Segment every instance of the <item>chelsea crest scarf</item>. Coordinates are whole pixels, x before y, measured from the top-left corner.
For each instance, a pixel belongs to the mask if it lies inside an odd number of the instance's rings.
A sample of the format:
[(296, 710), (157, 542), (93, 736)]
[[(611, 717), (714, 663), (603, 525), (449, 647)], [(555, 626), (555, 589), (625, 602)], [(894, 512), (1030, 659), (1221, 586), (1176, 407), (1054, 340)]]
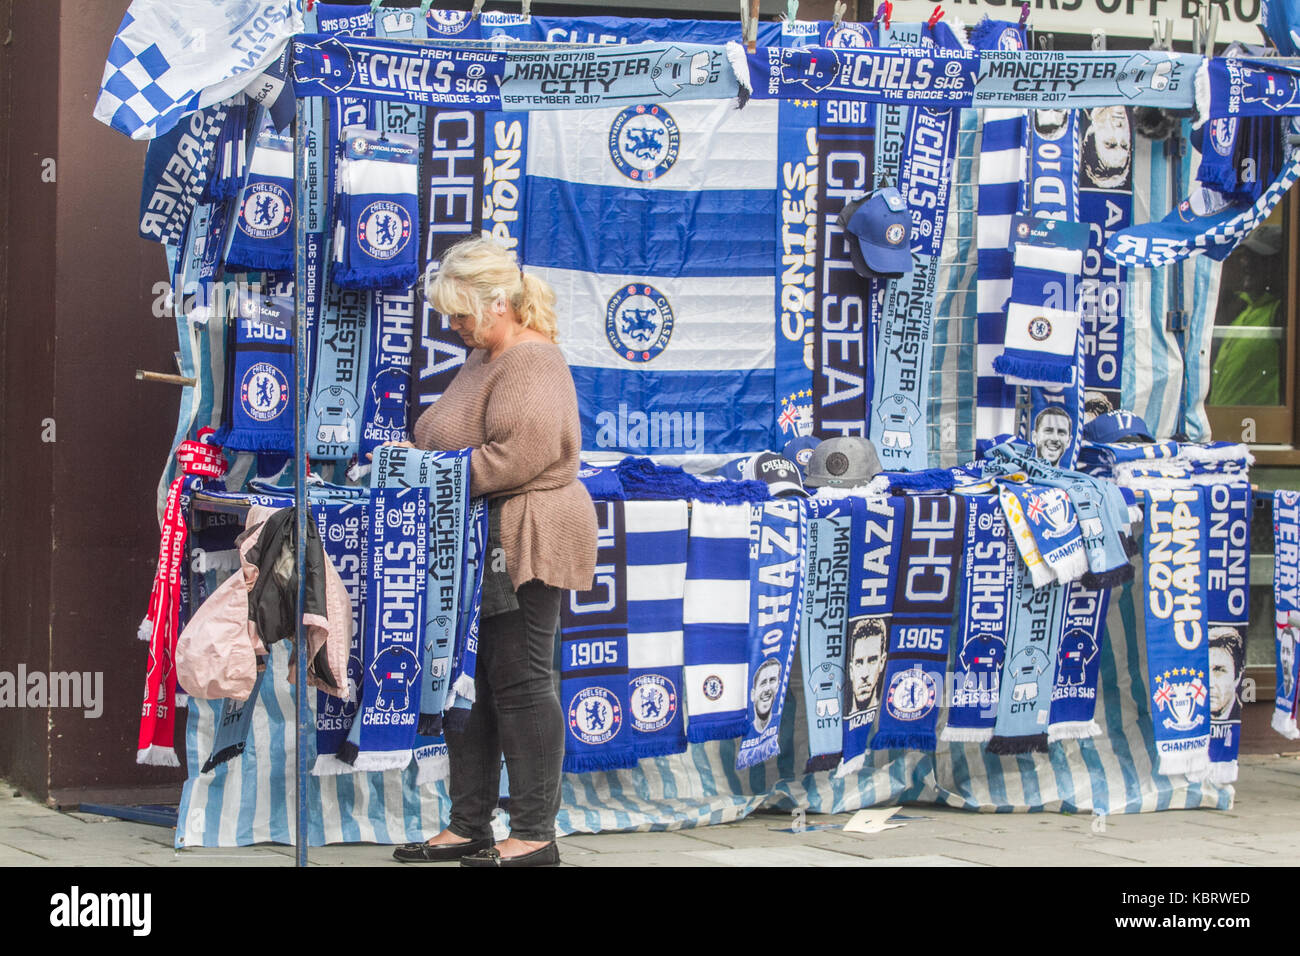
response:
[(403, 133), (373, 133), (361, 125), (343, 128), (343, 152), (338, 168), (340, 195), (335, 235), (333, 281), (341, 287), (359, 289), (406, 290), (414, 284), (419, 274), (418, 184), (419, 176), (419, 136)]

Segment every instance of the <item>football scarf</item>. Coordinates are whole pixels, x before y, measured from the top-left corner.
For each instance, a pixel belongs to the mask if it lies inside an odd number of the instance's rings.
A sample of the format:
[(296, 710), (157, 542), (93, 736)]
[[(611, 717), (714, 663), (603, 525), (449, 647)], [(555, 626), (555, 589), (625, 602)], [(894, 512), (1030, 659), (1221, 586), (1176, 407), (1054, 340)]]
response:
[(1132, 442), (1112, 443), (1094, 443), (1085, 441), (1080, 448), (1079, 468), (1101, 477), (1110, 477), (1112, 470), (1120, 465), (1135, 462), (1150, 461), (1173, 458), (1179, 455), (1179, 444), (1172, 441), (1160, 441), (1153, 443)]
[(961, 632), (953, 670), (953, 683), (947, 723), (941, 735), (941, 740), (956, 742), (985, 742), (992, 736), (999, 695), (998, 684), (1006, 651), (1010, 611), (1009, 604), (1014, 592), (1016, 560), (999, 500), (996, 495), (974, 494), (966, 498), (966, 524), (963, 563), (962, 611), (959, 620)]
[(201, 197), (202, 202), (213, 203), (238, 197), (245, 184), (248, 170), (247, 130), (249, 121), (249, 107), (241, 97), (225, 107), (226, 117), (214, 146), (211, 169)]
[(1004, 352), (992, 363), (996, 371), (1019, 384), (1041, 385), (1047, 387), (1069, 385), (1074, 381), (1076, 347), (1081, 318), (1067, 292), (1077, 285), (1082, 267), (1082, 253), (1074, 249), (1048, 247), (1026, 243), (1016, 243), (1011, 297), (1007, 310)]
[(340, 747), (339, 759), (362, 772), (402, 769), (410, 763), (417, 729), (421, 683), (421, 633), (423, 628), (428, 564), (428, 494), (424, 488), (375, 488), (371, 492), (365, 623), (359, 710), (345, 741)]
[(1239, 185), (1235, 157), (1238, 146), (1238, 136), (1247, 120), (1226, 117), (1222, 117), (1211, 121), (1200, 129), (1200, 161), (1195, 178), (1207, 187), (1228, 195), (1235, 194)]
[[(441, 733), (440, 721), (446, 702), (461, 608), (466, 542), (470, 452), (430, 452), (392, 446), (378, 448), (370, 476), (372, 488), (424, 488), (429, 499), (428, 552), (428, 575), (421, 651), (420, 732), (429, 737)], [(472, 685), (467, 695), (471, 702), (474, 698)]]
[(801, 500), (786, 498), (752, 506), (751, 517), (756, 534), (750, 550), (750, 615), (748, 631), (749, 691), (745, 733), (737, 751), (736, 768), (742, 770), (778, 755), (780, 722), (794, 660), (796, 639), (799, 633), (807, 534), (807, 511)]
[(849, 584), (852, 571), (853, 507), (858, 509), (862, 526), (865, 521), (865, 502), (827, 502), (809, 499), (809, 510), (807, 558), (799, 648), (809, 739), (809, 758), (805, 769), (807, 773), (833, 769), (840, 761), (842, 743), (841, 712), (845, 678), (844, 667)]
[(1188, 487), (1146, 487), (1144, 558), (1146, 577), (1145, 627), (1148, 671), (1151, 682), (1152, 716), (1158, 760), (1157, 772), (1167, 776), (1175, 774), (1204, 775), (1209, 767), (1210, 716), (1207, 681), (1209, 665), (1205, 586), (1205, 499), (1203, 489)]
[(212, 749), (209, 756), (200, 769), (200, 773), (206, 773), (242, 754), (245, 750), (255, 708), (266, 672), (266, 667), (260, 667), (248, 699), (242, 701), (226, 698), (221, 701), (221, 709), (213, 739)]
[[(443, 719), (457, 729), (460, 721), (468, 719), (468, 712), (476, 696), (475, 684), (483, 582), (485, 567), (492, 557), (488, 552), (489, 530), (489, 513), (486, 498), (471, 499), (465, 530), (465, 566), (462, 579), (460, 607)], [(429, 730), (437, 731), (436, 723)]]
[(629, 708), (634, 756), (637, 760), (685, 752), (687, 745), (683, 699), (683, 606), (687, 561), (689, 511), (685, 501), (644, 502), (632, 501), (624, 503), (627, 572)]
[(372, 332), (369, 345), (369, 357), (360, 433), (358, 462), (364, 462), (368, 454), (387, 442), (408, 440), (407, 413), (416, 302), (413, 292), (375, 294), (372, 298)]
[(1133, 571), (1122, 539), (1129, 529), (1126, 509), (1116, 507), (1117, 489), (1107, 487), (1105, 482), (1079, 473), (1052, 468), (1033, 458), (1020, 463), (1035, 483), (1065, 490), (1076, 513), (1088, 570), (1084, 576), (1086, 585), (1091, 588), (1112, 587), (1132, 579)]
[(890, 644), (883, 702), (878, 727), (870, 745), (873, 750), (904, 749), (935, 751), (937, 721), (943, 700), (953, 613), (957, 594), (958, 562), (963, 549), (966, 499), (953, 495), (907, 496), (906, 500), (902, 548), (890, 626)]
[(277, 133), (268, 126), (259, 132), (254, 146), (246, 183), (241, 193), (235, 219), (236, 225), (226, 259), (226, 270), (240, 272), (257, 271), (292, 272), (294, 268), (294, 158), (292, 137)]
[(1209, 654), (1209, 681), (1211, 726), (1209, 779), (1218, 786), (1236, 781), (1241, 717), (1241, 690), (1249, 615), (1249, 579), (1252, 494), (1248, 481), (1232, 481), (1209, 486), (1206, 561), (1206, 582)]
[(1274, 582), (1277, 674), (1274, 712), (1272, 718), (1272, 728), (1288, 739), (1300, 738), (1295, 712), (1300, 671), (1297, 647), (1300, 621), (1295, 617), (1300, 608), (1300, 492), (1277, 490), (1273, 495)]
[(142, 185), (139, 229), (141, 237), (168, 245), (178, 246), (182, 243), (187, 226), (204, 193), (213, 155), (229, 121), (229, 108), (217, 105), (192, 114), (185, 123), (151, 142), (147, 150)]
[(316, 711), (316, 759), (311, 773), (319, 776), (353, 772), (356, 768), (340, 760), (338, 754), (348, 736), (359, 704), (358, 690), (363, 684), (363, 617), (368, 595), (368, 576), (370, 503), (363, 499), (351, 502), (313, 503), (312, 509), (326, 558), (333, 564), (347, 590), (352, 612), (351, 646), (348, 657), (346, 683), (348, 698), (339, 698), (317, 690)]
[(578, 479), (586, 488), (590, 496), (594, 499), (606, 499), (621, 500), (627, 498), (617, 472), (614, 468), (588, 465), (584, 463), (578, 473)]
[(1048, 741), (1090, 738), (1101, 734), (1100, 728), (1094, 720), (1101, 650), (1110, 595), (1109, 589), (1091, 589), (1079, 581), (1066, 586), (1063, 595), (1064, 615), (1055, 667), (1055, 679), (1051, 694), (1048, 733)]
[(750, 615), (749, 506), (696, 501), (692, 505), (683, 608), (684, 632), (684, 676), (688, 722), (687, 737), (693, 743), (738, 737), (746, 732), (747, 642)]
[(229, 413), (216, 437), (224, 447), (244, 451), (293, 453), (293, 419), (291, 383), (294, 379), (294, 351), (292, 333), (294, 306), (292, 297), (259, 295), (242, 288), (238, 297), (238, 317), (235, 325), (229, 396)]
[(842, 725), (842, 761), (836, 772), (838, 778), (861, 770), (865, 763), (868, 740), (881, 705), (890, 644), (889, 633), (889, 615), (894, 605), (905, 516), (905, 499), (900, 497), (870, 497), (864, 501), (864, 520), (860, 526), (854, 515), (848, 625), (845, 704)]
[(344, 288), (398, 290), (410, 289), (419, 275), (418, 247), (419, 239), (418, 219), (419, 136), (402, 133), (374, 134), (361, 125), (343, 128), (344, 150), (338, 167), (339, 203), (334, 240), (334, 263), (331, 275), (334, 283)]
[[(985, 109), (978, 169), (977, 266), (977, 372), (976, 437), (981, 443), (1015, 430), (1016, 391), (993, 367), (994, 358), (1003, 352), (1006, 334), (1006, 305), (1011, 293), (1013, 258), (1011, 247), (1011, 218), (1019, 211), (1021, 184), (1025, 177), (1027, 113), (1020, 109)], [(1015, 23), (985, 19), (970, 32), (971, 44), (978, 50), (1021, 50), (1025, 48), (1024, 29)]]
[(1044, 587), (1054, 580), (1054, 574), (1041, 555), (1034, 535), (1030, 527), (1020, 498), (1007, 483), (1000, 483), (998, 492), (1000, 502), (1010, 534), (1030, 578), (1031, 586), (1035, 588)]
[(992, 754), (1009, 755), (1047, 751), (1052, 688), (1054, 681), (1063, 602), (1063, 586), (1055, 583), (1042, 587), (1033, 587), (1028, 573), (1023, 565), (1017, 564), (1016, 582), (1011, 601), (1011, 614), (1008, 624), (1009, 639), (1003, 672), (993, 733), (986, 748)]
[(138, 635), (149, 642), (145, 691), (142, 704), (137, 756), (137, 763), (164, 766), (180, 766), (174, 748), (174, 718), (176, 699), (175, 647), (179, 634), (179, 616), (186, 550), (187, 527), (184, 519), (192, 492), (201, 488), (206, 478), (217, 478), (224, 474), (227, 466), (217, 447), (209, 442), (210, 430), (204, 429), (198, 441), (182, 441), (177, 456), (184, 474), (173, 482), (168, 491), (161, 529), (157, 568), (146, 615)]
[(596, 503), (598, 540), (596, 585), (588, 591), (571, 592), (561, 611), (561, 677), (560, 698), (567, 732), (562, 770), (572, 773), (635, 768), (632, 733), (628, 729), (628, 610), (625, 502), (609, 501)]
[[(1087, 557), (1083, 547), (1083, 540), (1076, 512), (1067, 493), (1063, 489), (1031, 484), (1002, 483), (1002, 492), (1008, 492), (1017, 499), (1025, 527), (1032, 536), (1034, 545), (1054, 580), (1061, 583), (1076, 580), (1088, 571)], [(1008, 514), (1015, 531), (1019, 532), (1016, 519)], [(1030, 557), (1022, 551), (1028, 565)]]
[(306, 437), (306, 455), (312, 461), (347, 461), (358, 454), (360, 434), (359, 423), (365, 398), (367, 358), (370, 352), (372, 294), (329, 285), (325, 308), (318, 324), (313, 352), (315, 367), (311, 390)]

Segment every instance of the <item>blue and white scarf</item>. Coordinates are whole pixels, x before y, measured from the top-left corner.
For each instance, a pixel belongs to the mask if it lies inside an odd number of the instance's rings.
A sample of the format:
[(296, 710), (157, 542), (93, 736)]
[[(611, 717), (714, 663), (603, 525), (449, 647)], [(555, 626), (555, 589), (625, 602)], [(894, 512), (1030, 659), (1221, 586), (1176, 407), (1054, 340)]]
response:
[(1099, 736), (1101, 731), (1094, 718), (1096, 704), (1100, 659), (1110, 595), (1110, 589), (1090, 589), (1080, 581), (1065, 586), (1063, 599), (1064, 617), (1061, 629), (1049, 715), (1048, 740), (1081, 739)]
[(252, 726), (252, 721), (266, 669), (260, 668), (249, 696), (246, 700), (222, 699), (221, 712), (213, 738), (212, 751), (200, 769), (200, 773), (207, 773), (243, 753), (247, 745), (248, 735)]
[(247, 140), (250, 112), (247, 102), (241, 97), (225, 106), (226, 116), (213, 149), (212, 164), (202, 195), (202, 201), (208, 203), (237, 198), (245, 184), (248, 172), (249, 153)]
[(751, 519), (754, 535), (750, 551), (750, 619), (748, 633), (749, 694), (745, 733), (737, 752), (736, 769), (745, 769), (779, 754), (779, 729), (798, 639), (806, 555), (807, 511), (801, 499), (787, 497), (752, 506)]
[(852, 576), (850, 581), (848, 635), (846, 641), (846, 686), (842, 742), (842, 761), (836, 773), (839, 778), (858, 771), (864, 767), (869, 738), (882, 701), (889, 650), (889, 616), (894, 605), (905, 516), (905, 499), (901, 497), (867, 497), (864, 502), (863, 521), (859, 526), (855, 510), (853, 529)]
[(907, 496), (898, 577), (890, 625), (890, 645), (883, 703), (878, 728), (870, 743), (873, 750), (908, 749), (931, 751), (937, 748), (936, 726), (943, 703), (952, 621), (958, 587), (958, 563), (963, 550), (965, 526), (965, 498), (953, 495)]
[(850, 578), (852, 573), (853, 509), (858, 508), (864, 528), (866, 504), (861, 499), (832, 502), (810, 499), (806, 572), (799, 647), (809, 739), (809, 758), (805, 769), (808, 773), (833, 769), (840, 761), (842, 744), (841, 713), (845, 679), (845, 646)]
[(1127, 508), (1122, 506), (1122, 498), (1117, 488), (1091, 476), (1049, 467), (1034, 459), (1029, 459), (1022, 464), (1035, 483), (1064, 490), (1076, 512), (1084, 551), (1088, 562), (1088, 569), (1083, 581), (1089, 588), (1112, 587), (1133, 579), (1133, 572), (1124, 543), (1124, 537), (1129, 531)]
[(237, 225), (225, 260), (228, 271), (256, 271), (291, 272), (294, 268), (294, 231), (293, 222), (295, 199), (293, 141), (291, 136), (279, 134), (268, 126), (263, 128), (257, 135), (245, 185), (240, 195), (235, 221)]
[(387, 442), (408, 440), (408, 405), (416, 305), (414, 293), (402, 293), (380, 293), (373, 296), (372, 314), (373, 318), (359, 448), (359, 461), (366, 461), (366, 455)]
[(1296, 617), (1300, 609), (1300, 492), (1277, 490), (1273, 495), (1274, 581), (1277, 673), (1274, 712), (1272, 718), (1272, 728), (1289, 739), (1300, 738), (1296, 715), (1297, 687), (1300, 682), (1300, 638), (1300, 618)]
[(446, 702), (444, 706), (444, 723), (456, 730), (463, 729), (468, 721), (469, 712), (476, 697), (475, 688), (483, 579), (486, 566), (493, 559), (488, 547), (490, 528), (488, 507), (486, 498), (474, 498), (471, 502), (465, 533), (464, 553), (466, 562), (462, 582), (460, 608)]
[(1016, 243), (1011, 299), (1007, 308), (1005, 350), (994, 361), (994, 369), (1017, 384), (1034, 384), (1049, 387), (1069, 385), (1074, 382), (1075, 356), (1080, 317), (1072, 296), (1065, 298), (1077, 285), (1082, 267), (1082, 253), (1074, 249), (1048, 247), (1026, 243)]
[(1011, 601), (1015, 585), (1016, 556), (997, 495), (973, 494), (966, 498), (967, 513), (963, 575), (961, 633), (953, 670), (953, 683), (947, 723), (941, 735), (941, 740), (957, 742), (985, 742), (991, 737), (999, 698), (999, 681), (1006, 652)]
[(428, 494), (424, 488), (376, 488), (371, 492), (365, 624), (359, 711), (339, 752), (339, 759), (361, 772), (404, 769), (411, 761), (418, 723), (421, 683), (421, 648), (428, 563)]
[(1003, 673), (993, 734), (987, 745), (990, 754), (1009, 755), (1047, 751), (1052, 689), (1056, 672), (1056, 662), (1063, 605), (1063, 586), (1055, 583), (1034, 588), (1024, 566), (1018, 563), (1008, 628), (1010, 636)]
[(749, 506), (695, 501), (692, 506), (683, 609), (684, 623), (684, 678), (688, 721), (687, 738), (694, 743), (738, 737), (746, 732), (747, 642), (750, 615)]
[(1148, 671), (1151, 682), (1152, 716), (1158, 760), (1157, 772), (1167, 776), (1175, 774), (1202, 775), (1208, 771), (1210, 730), (1206, 580), (1206, 497), (1203, 489), (1191, 486), (1149, 487), (1145, 489), (1146, 519), (1144, 562), (1146, 567), (1145, 626)]
[(359, 453), (360, 425), (366, 386), (365, 379), (371, 334), (371, 294), (329, 285), (325, 307), (317, 328), (313, 353), (315, 370), (312, 382), (306, 439), (306, 455), (312, 461), (348, 461)]
[(1211, 729), (1209, 779), (1217, 785), (1226, 785), (1236, 781), (1241, 719), (1241, 691), (1249, 614), (1249, 581), (1252, 492), (1248, 481), (1228, 481), (1209, 486), (1206, 567)]
[(1085, 441), (1080, 450), (1079, 470), (1101, 477), (1110, 477), (1113, 470), (1119, 465), (1134, 462), (1152, 461), (1173, 458), (1179, 455), (1179, 443), (1171, 441), (1160, 441), (1152, 443), (1134, 442), (1108, 443), (1094, 443)]
[(586, 488), (590, 496), (594, 499), (626, 499), (626, 495), (615, 468), (595, 466), (584, 463), (578, 473), (578, 479)]
[(291, 399), (294, 379), (294, 351), (292, 335), (294, 307), (292, 297), (258, 295), (241, 287), (234, 333), (234, 355), (228, 392), (230, 411), (215, 439), (228, 448), (245, 451), (292, 453), (294, 444), (293, 407)]
[(361, 125), (343, 128), (344, 150), (338, 169), (340, 194), (334, 241), (334, 264), (331, 275), (334, 282), (344, 288), (402, 290), (411, 288), (419, 274), (419, 215), (417, 194), (419, 175), (419, 136), (402, 133), (374, 134)]
[(561, 678), (560, 699), (567, 729), (563, 771), (577, 773), (633, 768), (636, 764), (629, 721), (627, 556), (624, 501), (607, 501), (596, 503), (598, 541), (596, 582), (589, 591), (570, 592), (561, 609)]
[(229, 123), (229, 107), (217, 105), (194, 113), (186, 122), (150, 143), (147, 151), (142, 184), (139, 231), (142, 238), (174, 246), (181, 245), (188, 222), (202, 200), (211, 167), (211, 159)]
[(359, 703), (359, 690), (363, 683), (363, 621), (368, 589), (368, 578), (370, 502), (364, 499), (356, 502), (315, 503), (312, 509), (326, 557), (334, 566), (347, 590), (352, 612), (351, 644), (347, 666), (347, 698), (338, 698), (318, 690), (316, 705), (316, 758), (312, 772), (317, 776), (354, 772), (356, 768), (338, 759), (338, 752), (348, 737)]
[(683, 692), (683, 607), (687, 562), (689, 511), (686, 501), (630, 501), (623, 504), (626, 535), (629, 705), (634, 755), (637, 760), (685, 752), (687, 746)]
[(1060, 488), (1007, 482), (1002, 485), (1003, 490), (1015, 496), (1018, 500), (1025, 519), (1025, 525), (1031, 533), (1038, 551), (1055, 581), (1065, 583), (1076, 580), (1089, 570), (1077, 514), (1068, 494)]

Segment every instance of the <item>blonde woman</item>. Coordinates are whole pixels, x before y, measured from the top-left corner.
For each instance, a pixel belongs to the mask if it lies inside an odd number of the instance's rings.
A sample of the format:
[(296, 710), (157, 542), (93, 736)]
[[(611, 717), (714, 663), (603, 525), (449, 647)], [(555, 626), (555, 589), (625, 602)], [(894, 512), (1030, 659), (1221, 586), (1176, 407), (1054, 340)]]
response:
[[(577, 401), (571, 373), (558, 347), (554, 292), (542, 279), (524, 274), (511, 253), (490, 240), (476, 238), (457, 243), (425, 278), (427, 298), (473, 351), (442, 397), (419, 417), (414, 430), (415, 447), (428, 450), (471, 448), (471, 495), (490, 498), (490, 549), (504, 548), (505, 573), (488, 567), (484, 579), (475, 700), (465, 729), (445, 731), (450, 759), (450, 826), (427, 842), (397, 848), (395, 858), (408, 862), (454, 860), (469, 866), (529, 866), (558, 864), (554, 824), (558, 810), (565, 729), (553, 675), (553, 656), (562, 592), (592, 587), (596, 550), (596, 517), (592, 501), (577, 477), (581, 439)], [(497, 802), (503, 753), (509, 778), (511, 836), (494, 847), (490, 819)]]

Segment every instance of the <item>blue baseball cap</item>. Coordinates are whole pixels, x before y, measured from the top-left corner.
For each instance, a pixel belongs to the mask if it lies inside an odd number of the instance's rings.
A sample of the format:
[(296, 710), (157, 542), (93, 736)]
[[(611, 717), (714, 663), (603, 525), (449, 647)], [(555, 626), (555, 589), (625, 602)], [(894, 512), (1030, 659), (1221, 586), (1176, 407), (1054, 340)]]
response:
[(801, 476), (806, 475), (806, 469), (814, 449), (820, 444), (820, 440), (811, 436), (795, 437), (785, 445), (781, 455), (793, 462), (799, 470)]
[(855, 270), (864, 278), (898, 278), (912, 271), (911, 236), (911, 224), (905, 201), (899, 191), (893, 187), (884, 187), (859, 199), (846, 204), (839, 216), (839, 225), (853, 235), (848, 243)]
[(1125, 441), (1155, 442), (1149, 429), (1143, 418), (1126, 411), (1113, 411), (1096, 417), (1083, 426), (1083, 437), (1090, 442), (1101, 444), (1107, 444)]

